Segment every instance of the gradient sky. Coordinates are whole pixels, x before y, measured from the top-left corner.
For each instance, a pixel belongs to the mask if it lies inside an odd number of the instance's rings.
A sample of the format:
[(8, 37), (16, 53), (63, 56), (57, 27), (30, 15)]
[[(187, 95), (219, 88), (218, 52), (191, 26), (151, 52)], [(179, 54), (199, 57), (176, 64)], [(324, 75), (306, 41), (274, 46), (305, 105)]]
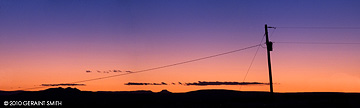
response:
[[(264, 33), (264, 24), (277, 27), (359, 27), (360, 23), (360, 0), (278, 0), (274, 1), (266, 0), (103, 0), (0, 0), (0, 90), (17, 90), (38, 87), (42, 84), (64, 83), (118, 74), (116, 73), (101, 74), (96, 72), (86, 73), (86, 70), (110, 70), (114, 69), (136, 71), (174, 63), (211, 55), (258, 44)], [(274, 43), (274, 49), (272, 56), (274, 92), (360, 92), (360, 45), (307, 45)], [(244, 51), (188, 64), (163, 69), (83, 83), (87, 86), (78, 86), (80, 90), (99, 91), (114, 91), (145, 90), (160, 91), (164, 89), (174, 92), (183, 92), (201, 89), (226, 89), (239, 90), (240, 86), (183, 86), (179, 85), (157, 86), (127, 86), (123, 83), (132, 82), (168, 82), (227, 81), (242, 81), (257, 48), (253, 48)], [(279, 28), (275, 30), (269, 28), (270, 40), (276, 42), (360, 42), (360, 29), (293, 29)], [(268, 82), (268, 74), (266, 56), (266, 49), (261, 48), (245, 81)], [(254, 85), (252, 86), (243, 86), (240, 90), (253, 91), (268, 91), (269, 87), (265, 85)], [(41, 90), (47, 88), (31, 89), (32, 90)]]

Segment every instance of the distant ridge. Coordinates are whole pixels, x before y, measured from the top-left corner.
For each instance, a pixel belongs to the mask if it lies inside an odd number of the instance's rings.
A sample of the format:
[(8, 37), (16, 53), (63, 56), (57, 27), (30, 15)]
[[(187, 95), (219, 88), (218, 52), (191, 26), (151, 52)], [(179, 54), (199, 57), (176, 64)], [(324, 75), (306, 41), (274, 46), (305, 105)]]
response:
[[(144, 90), (126, 91), (83, 91), (75, 87), (74, 88), (70, 87), (62, 88), (64, 87), (58, 87), (56, 88), (48, 88), (43, 90), (35, 91), (25, 91), (21, 90), (13, 91), (4, 91), (0, 90), (0, 96), (2, 93), (9, 92), (18, 92), (16, 93), (25, 92), (96, 92), (103, 93), (107, 92), (120, 93), (156, 93), (150, 90)], [(261, 91), (242, 91), (223, 89), (201, 89), (192, 91), (184, 92), (182, 93), (193, 93), (210, 92), (220, 92), (237, 93), (267, 93), (269, 92)], [(283, 94), (291, 94), (295, 93), (308, 94), (314, 93), (323, 94), (327, 94), (327, 93), (331, 94), (335, 93), (335, 94), (339, 93), (343, 93), (345, 92), (289, 92)], [(166, 90), (168, 89), (164, 89), (158, 93), (166, 92), (164, 93), (171, 93), (173, 92)], [(352, 93), (344, 93), (346, 94), (352, 94)], [(360, 93), (353, 93), (354, 94), (360, 94)]]
[(295, 93), (277, 93), (271, 94), (268, 92), (246, 91), (241, 91), (221, 89), (214, 89), (198, 90), (182, 93), (173, 93), (165, 89), (159, 92), (153, 92), (149, 90), (127, 91), (99, 91), (95, 92), (89, 91), (82, 91), (76, 88), (51, 88), (39, 91), (0, 91), (0, 93), (7, 95), (0, 95), (0, 102), (12, 100), (21, 101), (36, 101), (53, 100), (62, 101), (62, 105), (66, 107), (100, 107), (115, 106), (119, 107), (130, 106), (133, 108), (187, 108), (200, 108), (198, 107), (207, 108), (236, 108), (240, 107), (245, 108), (291, 108), (317, 108), (321, 107), (334, 108), (360, 108), (360, 93), (317, 92)]
[(80, 90), (76, 88), (66, 87), (68, 88), (57, 87), (59, 88), (49, 88), (45, 90), (42, 91), (46, 92), (80, 92)]
[(165, 89), (159, 92), (160, 93), (173, 93)]

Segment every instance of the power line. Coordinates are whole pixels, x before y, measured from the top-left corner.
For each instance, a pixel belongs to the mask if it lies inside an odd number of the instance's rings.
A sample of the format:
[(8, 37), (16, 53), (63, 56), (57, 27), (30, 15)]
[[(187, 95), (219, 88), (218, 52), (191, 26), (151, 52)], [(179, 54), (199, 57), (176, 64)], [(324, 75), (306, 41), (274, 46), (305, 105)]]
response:
[[(272, 37), (272, 36), (276, 29), (276, 27), (272, 27), (274, 28), (271, 33), (270, 37)], [(264, 35), (265, 37), (265, 34)]]
[[(260, 42), (260, 46), (258, 46), (256, 51), (252, 59), (252, 61), (251, 61), (246, 73), (244, 77), (242, 82), (246, 82), (245, 81), (249, 72), (256, 57), (259, 49), (263, 40), (265, 36), (265, 34), (264, 34)], [(239, 90), (241, 91), (242, 86), (241, 84)]]
[(260, 46), (260, 44), (256, 44), (258, 45), (255, 45), (243, 48), (230, 51), (218, 54), (213, 55), (200, 58), (190, 60), (182, 62), (180, 62), (172, 64), (161, 66), (153, 68), (146, 69), (142, 70), (129, 73), (114, 75), (103, 77), (96, 78), (84, 80), (72, 82), (70, 83), (79, 83), (91, 81), (103, 79), (114, 77), (126, 75), (130, 74), (139, 73), (150, 71), (156, 70), (169, 67), (185, 64), (198, 61), (207, 59), (216, 57), (229, 54), (241, 51), (248, 49), (253, 48), (257, 46)]
[(360, 29), (360, 27), (274, 27), (277, 28), (292, 29)]
[[(216, 57), (233, 53), (249, 49), (262, 45), (260, 44), (256, 44), (258, 45), (254, 45), (243, 48), (230, 51), (213, 55), (200, 58), (190, 60), (176, 63), (152, 68), (136, 71), (130, 73), (126, 73), (114, 75), (102, 77), (95, 78), (83, 80), (71, 82), (69, 83), (64, 83), (67, 84), (71, 84), (87, 82), (92, 81), (104, 79), (115, 77), (127, 75), (137, 73), (139, 73), (151, 71), (174, 66), (185, 64), (198, 61), (207, 59)], [(23, 89), (21, 90), (26, 90), (42, 88), (47, 88), (45, 87), (32, 87), (34, 88), (29, 88)]]
[(332, 44), (337, 45), (335, 44), (340, 45), (355, 45), (360, 44), (360, 43), (347, 43), (333, 42), (275, 42), (273, 43), (287, 44)]

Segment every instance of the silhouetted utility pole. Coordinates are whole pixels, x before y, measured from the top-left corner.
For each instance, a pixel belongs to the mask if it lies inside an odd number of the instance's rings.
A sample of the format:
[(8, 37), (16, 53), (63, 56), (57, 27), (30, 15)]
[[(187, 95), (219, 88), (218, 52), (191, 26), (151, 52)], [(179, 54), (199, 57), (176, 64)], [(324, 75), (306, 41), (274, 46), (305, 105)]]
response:
[(268, 27), (266, 23), (265, 25), (265, 29), (266, 41), (267, 51), (268, 65), (269, 73), (269, 77), (270, 83), (269, 81), (270, 87), (270, 93), (273, 93), (273, 88), (272, 75), (271, 64), (270, 55), (270, 51), (273, 51), (273, 47), (272, 46), (273, 44), (270, 40), (269, 42), (268, 33), (268, 28), (276, 28), (274, 27)]

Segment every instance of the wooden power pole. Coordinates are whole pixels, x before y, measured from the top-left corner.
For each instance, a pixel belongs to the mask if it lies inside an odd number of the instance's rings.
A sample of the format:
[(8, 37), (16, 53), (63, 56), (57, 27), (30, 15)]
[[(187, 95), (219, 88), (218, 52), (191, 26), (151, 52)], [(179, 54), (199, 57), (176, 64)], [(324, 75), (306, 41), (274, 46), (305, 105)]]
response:
[(273, 51), (273, 47), (272, 46), (273, 44), (270, 40), (269, 42), (268, 33), (268, 28), (275, 28), (273, 27), (268, 27), (266, 23), (265, 25), (265, 31), (266, 39), (267, 53), (268, 63), (269, 77), (270, 83), (269, 81), (270, 87), (270, 93), (273, 93), (273, 86), (272, 77), (271, 62), (270, 55), (270, 51)]

